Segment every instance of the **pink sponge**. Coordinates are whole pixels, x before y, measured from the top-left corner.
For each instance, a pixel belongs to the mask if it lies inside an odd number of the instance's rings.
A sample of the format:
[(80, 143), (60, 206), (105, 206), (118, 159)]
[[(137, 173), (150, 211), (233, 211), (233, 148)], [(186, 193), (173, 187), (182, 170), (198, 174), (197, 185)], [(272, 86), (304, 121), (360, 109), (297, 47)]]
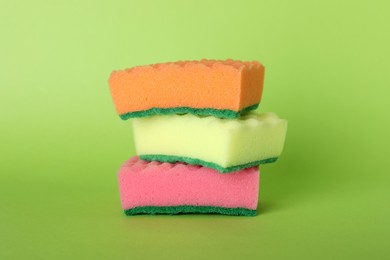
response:
[(127, 215), (142, 214), (167, 214), (190, 213), (217, 213), (231, 215), (255, 215), (258, 201), (259, 181), (259, 170), (257, 166), (234, 172), (225, 175), (219, 173), (215, 170), (210, 168), (193, 165), (188, 165), (184, 163), (163, 163), (152, 161), (151, 162), (142, 160), (137, 157), (133, 157), (126, 162), (119, 171), (119, 183), (122, 206)]

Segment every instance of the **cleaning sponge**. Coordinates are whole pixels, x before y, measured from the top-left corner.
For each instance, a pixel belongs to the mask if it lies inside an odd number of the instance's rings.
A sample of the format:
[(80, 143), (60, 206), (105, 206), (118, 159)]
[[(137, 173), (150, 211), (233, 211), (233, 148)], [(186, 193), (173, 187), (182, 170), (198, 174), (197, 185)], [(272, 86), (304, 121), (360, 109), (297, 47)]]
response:
[(223, 175), (212, 169), (204, 167), (178, 163), (172, 164), (168, 163), (150, 162), (141, 160), (137, 157), (133, 157), (126, 162), (120, 170), (118, 175), (121, 200), (123, 208), (127, 215), (142, 214), (166, 214), (189, 213), (216, 213), (230, 215), (255, 215), (258, 201), (259, 181), (259, 171), (258, 167), (254, 167), (232, 173), (228, 175)]
[(264, 79), (264, 67), (258, 62), (246, 62), (230, 60), (221, 61), (211, 60), (203, 60), (199, 61), (189, 61), (166, 63), (144, 66), (140, 66), (125, 70), (112, 72), (109, 82), (112, 97), (117, 111), (122, 119), (138, 117), (144, 117), (156, 114), (192, 113), (198, 115), (211, 115), (226, 118), (238, 118), (241, 113), (251, 110), (256, 109), (261, 99)]
[(275, 161), (282, 152), (287, 128), (287, 120), (279, 119), (274, 113), (261, 113), (251, 112), (237, 119), (223, 119), (212, 117), (200, 117), (189, 114), (180, 115), (155, 116), (144, 118), (137, 118), (133, 120), (133, 128), (136, 152), (143, 160), (155, 160), (165, 162), (172, 162), (181, 161), (190, 164), (197, 164), (212, 168), (224, 173), (235, 171), (261, 164)]

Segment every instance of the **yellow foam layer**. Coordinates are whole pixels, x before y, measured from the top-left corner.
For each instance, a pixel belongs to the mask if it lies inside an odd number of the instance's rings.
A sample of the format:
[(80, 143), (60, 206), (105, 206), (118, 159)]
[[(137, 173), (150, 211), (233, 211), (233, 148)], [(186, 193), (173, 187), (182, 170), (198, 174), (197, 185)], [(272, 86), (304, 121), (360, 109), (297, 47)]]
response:
[(224, 167), (229, 167), (267, 159), (279, 157), (283, 149), (285, 137), (287, 129), (287, 121), (279, 118), (273, 113), (261, 113), (251, 112), (237, 119), (224, 119), (212, 117), (201, 117), (189, 114), (181, 115), (163, 115), (133, 119), (133, 127), (135, 143), (137, 155), (154, 155), (152, 154), (186, 157), (192, 158), (214, 163)]

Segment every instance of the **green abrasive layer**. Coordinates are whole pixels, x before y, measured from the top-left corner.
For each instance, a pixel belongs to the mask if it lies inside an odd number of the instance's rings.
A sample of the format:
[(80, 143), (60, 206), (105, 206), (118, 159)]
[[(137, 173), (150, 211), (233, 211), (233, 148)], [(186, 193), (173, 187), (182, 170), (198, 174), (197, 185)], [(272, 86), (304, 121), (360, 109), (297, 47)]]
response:
[(158, 214), (164, 214), (169, 215), (189, 213), (208, 214), (220, 214), (224, 215), (245, 216), (256, 216), (256, 210), (252, 210), (244, 208), (229, 208), (210, 206), (200, 206), (182, 205), (180, 206), (148, 206), (131, 208), (124, 211), (126, 215), (149, 214), (155, 215)]
[(237, 111), (226, 109), (200, 108), (200, 109), (196, 108), (186, 107), (164, 108), (153, 108), (146, 110), (130, 112), (120, 115), (121, 120), (126, 120), (130, 118), (134, 118), (145, 117), (154, 115), (179, 114), (186, 114), (188, 113), (201, 116), (212, 116), (220, 118), (238, 118), (242, 114), (258, 108), (259, 104), (257, 104), (247, 107), (240, 111)]
[(227, 167), (223, 167), (215, 163), (192, 158), (188, 157), (176, 156), (154, 154), (152, 155), (139, 155), (140, 159), (148, 161), (156, 161), (172, 163), (179, 162), (184, 162), (188, 164), (201, 165), (205, 167), (212, 168), (222, 173), (227, 173), (240, 170), (251, 167), (256, 166), (263, 164), (275, 162), (278, 158), (277, 157), (269, 158), (262, 160), (251, 162), (244, 164)]

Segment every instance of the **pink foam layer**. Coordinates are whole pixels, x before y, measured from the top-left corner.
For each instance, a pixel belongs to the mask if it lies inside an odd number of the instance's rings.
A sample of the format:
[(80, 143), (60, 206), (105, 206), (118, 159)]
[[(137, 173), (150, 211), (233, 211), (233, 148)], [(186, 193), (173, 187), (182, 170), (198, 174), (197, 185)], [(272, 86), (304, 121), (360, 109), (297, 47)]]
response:
[(227, 174), (222, 174), (210, 168), (180, 163), (162, 163), (154, 161), (150, 162), (141, 160), (137, 157), (133, 157), (126, 162), (120, 170), (118, 176), (121, 200), (123, 209), (128, 209), (141, 206), (177, 206), (182, 205), (205, 206), (211, 206), (231, 208), (245, 208), (254, 210), (257, 208), (259, 187), (259, 171), (258, 167), (253, 167)]

